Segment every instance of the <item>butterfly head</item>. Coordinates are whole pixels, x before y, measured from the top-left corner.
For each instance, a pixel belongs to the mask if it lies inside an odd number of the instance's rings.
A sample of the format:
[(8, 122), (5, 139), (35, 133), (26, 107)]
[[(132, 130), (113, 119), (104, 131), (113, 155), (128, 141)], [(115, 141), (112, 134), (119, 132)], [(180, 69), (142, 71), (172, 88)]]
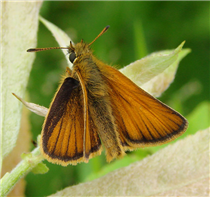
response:
[(90, 54), (91, 53), (92, 53), (90, 48), (89, 45), (89, 44), (84, 43), (82, 39), (81, 42), (76, 44), (77, 45), (73, 45), (71, 41), (70, 40), (70, 45), (68, 49), (69, 54), (69, 58), (70, 62), (74, 64), (77, 61), (79, 61), (83, 59), (84, 57), (85, 59), (85, 56)]
[(69, 51), (68, 51), (70, 55), (69, 54), (69, 59), (71, 63), (75, 64), (77, 60), (78, 61), (80, 62), (82, 59), (87, 58), (84, 56), (89, 55), (91, 54), (89, 53), (92, 53), (89, 47), (91, 45), (103, 34), (108, 30), (109, 26), (106, 26), (92, 42), (88, 44), (84, 43), (82, 39), (81, 42), (76, 44), (74, 47), (71, 41), (70, 42), (70, 46), (68, 48)]

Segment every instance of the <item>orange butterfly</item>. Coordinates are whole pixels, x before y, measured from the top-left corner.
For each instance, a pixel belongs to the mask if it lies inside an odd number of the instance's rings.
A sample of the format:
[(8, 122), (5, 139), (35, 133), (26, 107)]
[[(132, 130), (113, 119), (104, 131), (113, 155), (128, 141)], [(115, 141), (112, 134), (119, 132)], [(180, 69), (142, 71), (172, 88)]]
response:
[[(170, 141), (178, 137), (186, 130), (188, 123), (184, 117), (140, 88), (116, 69), (105, 64), (94, 57), (90, 48), (91, 44), (109, 28), (108, 25), (89, 45), (82, 41), (74, 46), (71, 42), (68, 48), (69, 54), (69, 59), (73, 64), (73, 69), (66, 68), (66, 76), (60, 86), (51, 104), (43, 126), (41, 137), (41, 150), (44, 156), (48, 161), (66, 166), (67, 164), (71, 164), (75, 165), (79, 162), (88, 162), (91, 157), (101, 154), (102, 148), (102, 143), (106, 150), (107, 161), (123, 156), (127, 150), (133, 150), (140, 147), (159, 145)], [(51, 48), (29, 49), (28, 52), (55, 49), (66, 49), (66, 47), (55, 47)]]

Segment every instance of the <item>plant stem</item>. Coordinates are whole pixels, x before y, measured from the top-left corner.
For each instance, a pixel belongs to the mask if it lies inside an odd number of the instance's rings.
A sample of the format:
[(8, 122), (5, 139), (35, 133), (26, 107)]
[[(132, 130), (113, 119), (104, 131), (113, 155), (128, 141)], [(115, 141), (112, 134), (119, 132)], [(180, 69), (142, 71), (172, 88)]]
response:
[(31, 153), (27, 154), (24, 158), (10, 173), (6, 173), (2, 178), (0, 181), (0, 196), (6, 196), (12, 189), (17, 182), (24, 176), (28, 173), (38, 164), (44, 159), (40, 152), (40, 148), (38, 145), (38, 147), (34, 149)]

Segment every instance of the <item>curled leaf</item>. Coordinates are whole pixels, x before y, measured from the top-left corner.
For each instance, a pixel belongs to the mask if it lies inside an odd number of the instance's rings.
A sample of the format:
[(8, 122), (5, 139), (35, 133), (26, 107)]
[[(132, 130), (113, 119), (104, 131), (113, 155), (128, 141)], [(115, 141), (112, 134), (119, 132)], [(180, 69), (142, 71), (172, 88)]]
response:
[(25, 101), (14, 93), (11, 93), (19, 100), (31, 111), (37, 114), (38, 115), (46, 117), (44, 116), (46, 116), (48, 112), (48, 108), (32, 103), (30, 103)]

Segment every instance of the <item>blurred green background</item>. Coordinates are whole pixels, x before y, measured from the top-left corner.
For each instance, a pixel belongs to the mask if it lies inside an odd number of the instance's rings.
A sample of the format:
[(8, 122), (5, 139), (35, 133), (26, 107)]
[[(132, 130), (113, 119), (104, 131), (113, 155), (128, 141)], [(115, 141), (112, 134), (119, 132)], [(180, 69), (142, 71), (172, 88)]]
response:
[[(205, 128), (208, 120), (204, 119), (209, 115), (207, 109), (209, 98), (209, 48), (210, 44), (209, 35), (209, 2), (109, 2), (75, 2), (65, 1), (61, 2), (51, 1), (45, 1), (41, 7), (40, 15), (56, 25), (67, 33), (75, 43), (83, 39), (88, 43), (92, 41), (105, 26), (110, 25), (108, 32), (98, 39), (92, 46), (95, 56), (102, 60), (106, 63), (112, 65), (118, 65), (122, 67), (153, 52), (168, 49), (175, 49), (182, 41), (186, 40), (185, 48), (191, 48), (192, 52), (184, 58), (181, 62), (175, 79), (168, 90), (163, 94), (160, 100), (174, 108), (187, 117), (191, 125), (185, 135), (195, 132), (196, 130)], [(148, 148), (135, 151), (129, 154), (129, 156), (119, 161), (115, 161), (110, 164), (106, 164), (104, 151), (102, 155), (90, 160), (89, 164), (79, 164), (76, 166), (71, 166), (64, 167), (51, 164), (45, 161), (50, 170), (47, 174), (41, 175), (35, 175), (31, 173), (26, 177), (27, 184), (26, 191), (26, 196), (45, 196), (56, 192), (67, 186), (83, 182), (97, 177), (99, 172), (102, 174), (130, 163), (145, 157), (146, 155), (151, 154), (159, 148)], [(60, 76), (65, 73), (66, 61), (61, 51), (54, 50), (36, 53), (36, 57), (28, 85), (28, 90), (31, 102), (48, 107), (56, 91), (60, 80)], [(45, 47), (58, 46), (50, 32), (40, 23), (38, 35), (38, 40), (37, 47)], [(33, 137), (34, 141), (40, 133), (44, 118), (31, 114), (30, 118), (32, 126)]]

